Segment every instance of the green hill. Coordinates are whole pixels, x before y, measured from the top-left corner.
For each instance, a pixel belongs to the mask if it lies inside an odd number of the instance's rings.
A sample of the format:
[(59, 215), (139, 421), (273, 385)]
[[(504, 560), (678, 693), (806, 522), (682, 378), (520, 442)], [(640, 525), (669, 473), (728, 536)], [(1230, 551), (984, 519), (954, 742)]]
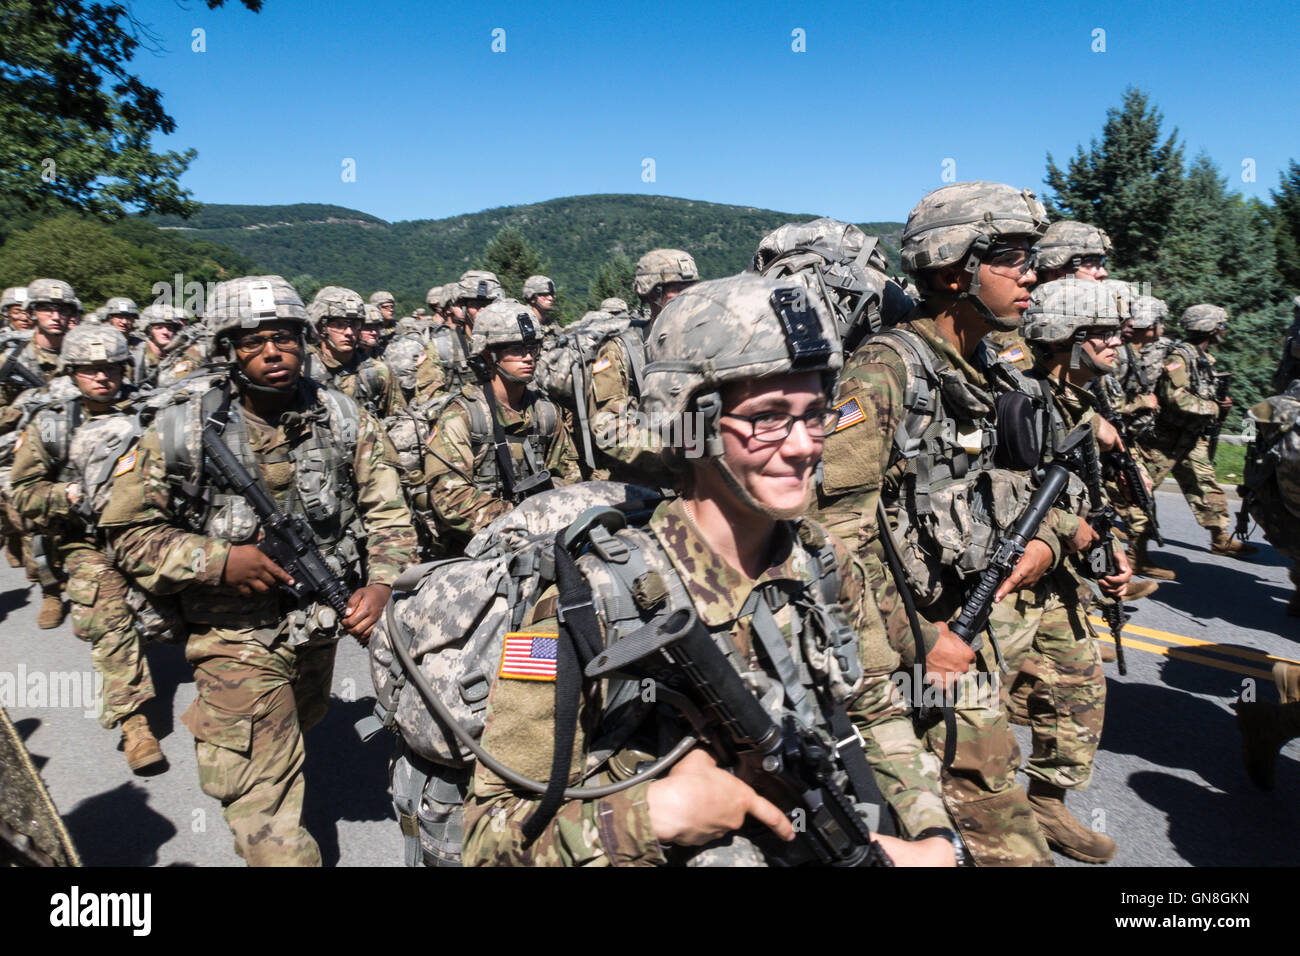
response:
[[(224, 246), (304, 286), (306, 295), (322, 284), (342, 284), (366, 295), (378, 287), (391, 290), (406, 310), (423, 304), (428, 287), (453, 280), (464, 270), (480, 266), (486, 244), (504, 227), (513, 226), (540, 255), (568, 303), (583, 303), (599, 268), (620, 253), (634, 259), (653, 247), (680, 247), (692, 252), (705, 278), (733, 274), (747, 265), (760, 237), (783, 222), (813, 219), (817, 213), (792, 213), (658, 196), (608, 194), (564, 198), (528, 205), (504, 207), (437, 220), (414, 220), (391, 223), (345, 207), (316, 204), (274, 206), (206, 205), (190, 220), (156, 216), (148, 220), (167, 230)], [(896, 262), (901, 223), (860, 223), (869, 234), (880, 235), (892, 260)]]

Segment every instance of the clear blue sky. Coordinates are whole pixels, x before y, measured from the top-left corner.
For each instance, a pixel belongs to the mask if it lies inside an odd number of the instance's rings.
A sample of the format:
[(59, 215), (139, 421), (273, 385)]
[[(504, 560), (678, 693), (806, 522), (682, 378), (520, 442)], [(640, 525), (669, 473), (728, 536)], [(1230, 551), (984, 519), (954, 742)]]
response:
[[(438, 217), (589, 192), (651, 193), (862, 220), (903, 219), (922, 194), (941, 184), (942, 161), (952, 158), (958, 179), (994, 179), (1042, 191), (1047, 152), (1061, 165), (1099, 130), (1129, 84), (1143, 88), (1186, 142), (1188, 159), (1205, 150), (1241, 192), (1266, 198), (1289, 158), (1300, 159), (1300, 82), (1295, 71), (1300, 4), (1270, 0), (1253, 6), (1212, 2), (1046, 4), (841, 2), (680, 4), (440, 3), (415, 0), (267, 0), (262, 14), (252, 15), (234, 0), (215, 12), (196, 0), (137, 0), (132, 9), (157, 32), (166, 52), (139, 52), (133, 65), (159, 90), (179, 129), (156, 147), (200, 151), (183, 182), (199, 201), (226, 203), (334, 202), (393, 220)], [(1241, 182), (1244, 158), (1255, 160), (1257, 182)], [(356, 182), (342, 182), (343, 159), (356, 160)], [(195, 28), (205, 29), (206, 52), (191, 51)], [(492, 52), (493, 30), (505, 30), (505, 53)], [(643, 159), (655, 160), (655, 182), (642, 181)], [(807, 52), (792, 51), (794, 29), (803, 29)], [(1105, 31), (1106, 52), (1092, 52), (1097, 28)]]

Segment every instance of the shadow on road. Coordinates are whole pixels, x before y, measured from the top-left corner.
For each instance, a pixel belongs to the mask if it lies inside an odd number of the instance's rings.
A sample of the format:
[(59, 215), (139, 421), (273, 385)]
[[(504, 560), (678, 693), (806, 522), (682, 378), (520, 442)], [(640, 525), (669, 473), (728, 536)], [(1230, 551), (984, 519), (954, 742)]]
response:
[(374, 698), (368, 697), (348, 702), (334, 697), (324, 720), (306, 733), (304, 823), (319, 844), (324, 866), (337, 865), (340, 857), (337, 827), (338, 820), (361, 821), (393, 820), (394, 816), (388, 790), (388, 763), (392, 748), (392, 736), (386, 733), (377, 735), (368, 742), (361, 741), (354, 729), (355, 722), (373, 712)]
[(129, 780), (116, 788), (85, 799), (64, 816), (68, 829), (86, 865), (151, 866), (157, 864), (159, 848), (178, 833), (176, 827), (166, 817), (149, 807), (147, 791)]
[[(41, 721), (37, 718), (32, 717), (15, 721), (14, 726), (21, 739), (25, 744), (31, 736), (41, 725)], [(35, 766), (39, 770), (43, 769), (49, 758), (35, 753), (28, 746), (28, 751)]]
[(1290, 586), (1263, 579), (1251, 566), (1266, 554), (1276, 556), (1271, 548), (1265, 548), (1259, 556), (1240, 561), (1226, 558), (1216, 559), (1216, 563), (1199, 557), (1189, 558), (1177, 553), (1153, 551), (1158, 564), (1176, 573), (1177, 581), (1162, 582), (1154, 599), (1189, 618), (1187, 635), (1213, 639), (1213, 621), (1227, 621), (1236, 626), (1294, 637), (1300, 635), (1295, 621), (1286, 616), (1285, 607), (1291, 593)]
[(151, 728), (158, 739), (163, 740), (174, 732), (176, 719), (175, 697), (179, 685), (193, 683), (193, 672), (185, 658), (183, 645), (152, 643), (146, 646), (145, 652), (155, 688), (155, 699), (148, 707), (148, 717)]
[[(1300, 832), (1295, 825), (1295, 803), (1300, 794), (1300, 766), (1289, 760), (1285, 772), (1280, 762), (1277, 789), (1271, 793), (1256, 792), (1240, 768), (1235, 784), (1226, 792), (1218, 793), (1199, 783), (1156, 771), (1140, 771), (1129, 776), (1128, 784), (1139, 799), (1166, 814), (1169, 840), (1176, 852), (1192, 866), (1293, 866), (1300, 857)], [(1240, 762), (1239, 747), (1232, 754)]]
[[(1108, 752), (1131, 755), (1160, 767), (1192, 771), (1217, 789), (1233, 792), (1251, 789), (1241, 762), (1240, 740), (1232, 710), (1179, 688), (1109, 680), (1101, 748)], [(1222, 693), (1225, 699), (1236, 696), (1242, 687), (1235, 676), (1198, 665), (1182, 664), (1174, 667), (1180, 676), (1184, 667), (1200, 681), (1203, 671), (1229, 682), (1230, 686), (1221, 692), (1218, 688), (1198, 689), (1197, 693)], [(1278, 792), (1285, 792), (1284, 778), (1292, 780), (1292, 796), (1300, 798), (1300, 764), (1284, 754), (1278, 757)]]
[(30, 603), (31, 586), (0, 592), (0, 620), (4, 619), (11, 612)]

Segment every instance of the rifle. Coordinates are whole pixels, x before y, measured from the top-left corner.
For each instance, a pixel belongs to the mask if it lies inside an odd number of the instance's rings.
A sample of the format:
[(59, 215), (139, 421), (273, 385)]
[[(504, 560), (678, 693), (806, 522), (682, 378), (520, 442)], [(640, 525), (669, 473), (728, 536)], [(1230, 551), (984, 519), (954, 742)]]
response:
[(654, 678), (656, 693), (686, 716), (718, 754), (721, 765), (735, 767), (735, 774), (794, 819), (796, 839), (785, 844), (764, 827), (750, 836), (776, 866), (894, 866), (838, 780), (836, 745), (788, 717), (779, 725), (775, 722), (716, 644), (692, 608), (675, 610), (656, 633), (647, 637), (635, 632), (594, 657), (584, 672), (591, 679), (618, 671)]
[[(1220, 408), (1218, 415), (1208, 428), (1206, 435), (1209, 441), (1208, 453), (1211, 466), (1213, 466), (1222, 427), (1227, 415), (1227, 409)], [(1215, 373), (1216, 385), (1216, 401), (1223, 402), (1228, 396), (1232, 373), (1228, 372)]]
[(19, 357), (22, 351), (22, 344), (15, 343), (4, 362), (0, 367), (0, 384), (11, 385), (22, 391), (32, 388), (42, 388), (46, 383), (44, 379), (19, 361)]
[(1123, 477), (1133, 503), (1145, 514), (1154, 537), (1160, 546), (1164, 545), (1158, 522), (1154, 497), (1148, 489), (1135, 459), (1130, 450), (1131, 440), (1122, 417), (1110, 404), (1100, 379), (1095, 377), (1089, 384), (1101, 415), (1117, 430), (1123, 447), (1106, 453), (1110, 464)]
[[(1118, 570), (1114, 552), (1114, 538), (1112, 532), (1116, 514), (1105, 497), (1102, 485), (1101, 468), (1095, 442), (1090, 436), (1072, 456), (1081, 456), (1083, 477), (1092, 506), (1086, 520), (1099, 536), (1098, 540), (1082, 559), (1082, 570), (1085, 576), (1097, 580), (1114, 575)], [(1122, 677), (1127, 671), (1122, 641), (1122, 629), (1127, 618), (1121, 599), (1107, 600), (1101, 600), (1102, 615), (1109, 627), (1116, 647), (1117, 668)]]
[[(1067, 484), (1070, 472), (1061, 462), (1053, 462), (1044, 469), (1042, 479), (1021, 516), (1000, 540), (991, 560), (981, 573), (956, 620), (950, 625), (950, 629), (976, 650), (982, 644), (982, 632), (986, 628), (996, 591), (1009, 576), (1024, 553), (1029, 542), (1035, 537), (1042, 522)], [(1085, 425), (1067, 435), (1061, 451), (1068, 454), (1089, 432)]]
[(206, 460), (222, 483), (245, 500), (259, 519), (263, 536), (256, 546), (293, 578), (293, 585), (281, 584), (301, 605), (313, 599), (327, 604), (342, 620), (351, 591), (332, 571), (313, 543), (310, 531), (300, 515), (286, 516), (236, 457), (222, 439), (226, 425), (224, 419), (217, 418), (220, 410), (206, 421), (202, 433), (202, 445)]

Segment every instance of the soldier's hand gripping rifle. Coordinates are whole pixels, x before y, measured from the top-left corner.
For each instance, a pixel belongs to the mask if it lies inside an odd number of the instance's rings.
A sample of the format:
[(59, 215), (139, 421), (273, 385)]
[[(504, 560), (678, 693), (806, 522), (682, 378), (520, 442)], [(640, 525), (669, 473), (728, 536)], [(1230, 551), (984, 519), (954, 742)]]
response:
[(263, 534), (256, 547), (293, 578), (293, 585), (281, 584), (301, 604), (314, 600), (328, 605), (340, 620), (346, 616), (346, 607), (351, 591), (332, 571), (313, 543), (311, 533), (300, 516), (286, 516), (222, 440), (225, 424), (210, 417), (202, 431), (202, 445), (206, 464), (223, 484), (246, 501), (258, 518)]
[[(1119, 570), (1115, 555), (1113, 529), (1115, 514), (1106, 497), (1102, 483), (1101, 468), (1094, 439), (1090, 434), (1070, 456), (1081, 465), (1082, 474), (1092, 507), (1087, 517), (1088, 523), (1099, 536), (1097, 541), (1082, 558), (1083, 574), (1095, 581), (1115, 575)], [(1101, 613), (1111, 632), (1116, 648), (1116, 662), (1120, 675), (1127, 675), (1127, 669), (1122, 640), (1122, 629), (1127, 618), (1121, 598), (1108, 599), (1101, 594)]]
[[(1209, 442), (1208, 453), (1211, 466), (1213, 466), (1222, 427), (1228, 413), (1227, 409), (1220, 407), (1217, 417), (1213, 420), (1206, 433)], [(1215, 373), (1216, 386), (1216, 401), (1221, 403), (1228, 397), (1230, 384), (1232, 376), (1230, 372)]]
[(766, 829), (751, 836), (775, 865), (894, 866), (837, 778), (837, 747), (814, 732), (797, 726), (792, 716), (778, 726), (715, 643), (693, 609), (679, 609), (671, 614), (663, 626), (645, 640), (637, 632), (617, 642), (591, 660), (584, 672), (589, 679), (620, 672), (653, 678), (657, 698), (681, 711), (713, 749), (720, 763), (791, 817), (795, 824), (796, 840), (787, 844)]
[(1116, 429), (1123, 447), (1105, 453), (1110, 463), (1123, 478), (1133, 502), (1146, 516), (1153, 536), (1160, 546), (1164, 545), (1158, 522), (1154, 496), (1148, 488), (1132, 451), (1131, 436), (1120, 414), (1111, 405), (1099, 378), (1094, 378), (1089, 385), (1102, 417)]
[[(961, 612), (949, 629), (976, 650), (980, 648), (996, 592), (1007, 579), (1024, 554), (1028, 544), (1037, 534), (1041, 524), (1068, 482), (1071, 473), (1062, 463), (1054, 462), (1045, 468), (1038, 486), (1021, 516), (1000, 540), (992, 558), (980, 575), (963, 605)], [(1072, 449), (1090, 432), (1084, 427), (1071, 432), (1064, 442), (1063, 451)]]

